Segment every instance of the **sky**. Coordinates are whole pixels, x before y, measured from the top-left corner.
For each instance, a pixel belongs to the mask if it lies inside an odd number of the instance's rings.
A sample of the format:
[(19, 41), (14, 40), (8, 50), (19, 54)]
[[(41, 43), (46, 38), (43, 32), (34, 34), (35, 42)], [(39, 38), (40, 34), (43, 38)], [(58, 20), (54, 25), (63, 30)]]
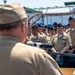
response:
[[(35, 8), (46, 7), (44, 8), (48, 7), (61, 6), (65, 6), (64, 3), (64, 2), (68, 2), (75, 1), (75, 0), (7, 0), (7, 4), (14, 3), (21, 3), (23, 6), (31, 8)], [(69, 8), (65, 8), (63, 9), (51, 9), (47, 11), (50, 12), (59, 12), (63, 11), (66, 12), (70, 10)], [(0, 0), (0, 5), (5, 3), (3, 1), (5, 0)], [(43, 12), (46, 12), (46, 10), (43, 10)]]

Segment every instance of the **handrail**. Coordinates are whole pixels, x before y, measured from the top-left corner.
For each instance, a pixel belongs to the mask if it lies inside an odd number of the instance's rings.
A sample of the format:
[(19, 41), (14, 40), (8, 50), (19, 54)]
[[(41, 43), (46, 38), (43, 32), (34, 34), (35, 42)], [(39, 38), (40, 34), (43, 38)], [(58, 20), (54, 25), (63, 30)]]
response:
[(59, 55), (66, 56), (75, 57), (75, 54), (68, 53), (64, 53), (56, 52), (49, 52), (49, 54), (55, 55)]

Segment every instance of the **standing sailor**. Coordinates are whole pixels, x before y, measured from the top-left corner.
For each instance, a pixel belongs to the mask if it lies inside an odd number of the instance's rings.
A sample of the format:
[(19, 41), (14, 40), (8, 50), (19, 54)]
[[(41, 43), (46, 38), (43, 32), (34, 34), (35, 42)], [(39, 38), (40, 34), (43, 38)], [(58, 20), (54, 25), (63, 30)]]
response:
[[(70, 35), (72, 43), (72, 45), (73, 49), (69, 48), (68, 52), (70, 53), (74, 53), (75, 55), (75, 19), (73, 17), (69, 17), (68, 21), (69, 21), (70, 28), (66, 30), (66, 33)], [(74, 68), (73, 67), (75, 68), (75, 57), (70, 57), (70, 67)]]
[[(53, 52), (57, 52), (62, 53), (67, 52), (69, 47), (71, 46), (71, 40), (70, 36), (66, 33), (64, 31), (63, 25), (59, 23), (57, 27), (57, 34), (53, 36), (51, 40), (51, 44), (53, 44), (55, 46), (52, 48)], [(61, 67), (63, 67), (63, 56), (57, 55), (55, 58), (55, 59), (58, 63), (60, 66)]]

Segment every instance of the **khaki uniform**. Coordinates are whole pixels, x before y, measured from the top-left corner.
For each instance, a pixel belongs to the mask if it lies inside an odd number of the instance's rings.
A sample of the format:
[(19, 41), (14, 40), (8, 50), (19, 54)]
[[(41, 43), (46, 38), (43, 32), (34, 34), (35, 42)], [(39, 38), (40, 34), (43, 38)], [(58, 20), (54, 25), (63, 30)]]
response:
[(32, 35), (30, 38), (31, 41), (34, 42), (39, 42), (44, 43), (48, 43), (47, 36), (43, 35), (40, 35), (38, 32), (38, 36), (36, 36)]
[[(75, 47), (75, 29), (72, 30), (72, 28), (70, 28), (66, 30), (66, 33), (70, 35), (72, 43), (72, 47), (73, 45)], [(70, 62), (69, 66), (70, 64), (70, 67), (74, 68), (73, 67), (75, 68), (75, 57), (70, 57), (69, 62)], [(75, 49), (74, 49), (73, 53), (75, 54)]]
[(75, 30), (72, 31), (70, 27), (67, 31), (66, 29), (66, 33), (70, 35), (73, 47), (74, 45), (75, 47)]
[(48, 38), (49, 38), (49, 42), (51, 45), (51, 41), (52, 37), (56, 35), (51, 36), (53, 35), (49, 35)]
[(52, 57), (49, 56), (45, 51), (38, 48), (33, 47), (22, 44), (17, 38), (9, 36), (0, 36), (0, 75), (63, 75), (60, 71), (58, 66), (54, 60), (53, 61)]
[(48, 43), (51, 44), (51, 36), (47, 36), (48, 38)]
[[(71, 46), (71, 39), (69, 35), (64, 32), (63, 33), (60, 38), (59, 35), (59, 34), (54, 35), (51, 40), (51, 42), (54, 46), (55, 50), (58, 52), (62, 51), (66, 46)], [(52, 57), (56, 60), (60, 67), (64, 66), (64, 61), (65, 63), (64, 59), (63, 55), (62, 57), (61, 55), (59, 59), (56, 55)]]
[(55, 46), (53, 47), (57, 50), (56, 51), (60, 52), (65, 46), (71, 46), (72, 44), (71, 43), (71, 39), (69, 35), (65, 33), (64, 32), (61, 38), (58, 37), (58, 34), (54, 35), (51, 40), (51, 43)]
[(47, 30), (44, 34), (47, 36), (49, 36), (49, 32), (48, 34)]
[(43, 33), (42, 34), (38, 34), (44, 37), (46, 41), (46, 43), (50, 43), (50, 40), (49, 36)]

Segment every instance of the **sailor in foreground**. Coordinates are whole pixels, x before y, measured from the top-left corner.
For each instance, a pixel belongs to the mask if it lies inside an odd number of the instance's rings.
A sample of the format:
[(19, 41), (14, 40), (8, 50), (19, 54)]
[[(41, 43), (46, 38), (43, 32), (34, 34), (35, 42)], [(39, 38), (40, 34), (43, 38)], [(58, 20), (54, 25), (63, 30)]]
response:
[(27, 22), (27, 13), (26, 15), (25, 11), (21, 5), (16, 3), (17, 4), (13, 4), (2, 6), (0, 6), (0, 75), (63, 75), (60, 70), (57, 64), (45, 51), (38, 48), (33, 47), (23, 44), (26, 40), (28, 30), (27, 27), (28, 27)]

